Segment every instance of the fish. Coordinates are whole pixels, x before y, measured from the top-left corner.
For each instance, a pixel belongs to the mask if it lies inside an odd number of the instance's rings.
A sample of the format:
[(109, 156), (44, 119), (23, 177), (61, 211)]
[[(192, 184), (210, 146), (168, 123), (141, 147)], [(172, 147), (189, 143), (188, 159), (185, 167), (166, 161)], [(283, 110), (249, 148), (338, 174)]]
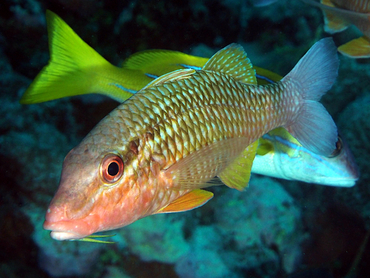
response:
[(321, 0), (321, 3), (311, 0), (301, 0), (306, 3), (318, 7), (323, 11), (325, 24), (324, 28), (326, 32), (333, 34), (334, 33), (340, 32), (348, 28), (348, 26), (352, 24), (358, 28), (362, 32), (364, 36), (352, 40), (338, 47), (338, 51), (344, 55), (351, 58), (370, 58), (370, 0)]
[[(193, 56), (178, 51), (162, 50), (155, 50), (143, 51), (126, 59), (120, 68), (111, 64), (85, 42), (57, 15), (48, 9), (46, 15), (47, 28), (49, 41), (50, 59), (48, 63), (39, 73), (20, 99), (20, 104), (34, 104), (66, 97), (95, 93), (105, 95), (119, 102), (123, 102), (156, 78), (166, 73), (183, 68), (192, 68), (199, 69), (207, 62), (208, 58)], [(265, 80), (270, 81), (269, 76), (274, 79), (278, 78), (277, 74), (255, 66), (258, 80), (264, 84)]]
[(350, 187), (354, 186), (360, 175), (360, 173), (354, 157), (343, 137), (339, 135), (336, 146), (336, 150), (329, 156), (321, 156), (312, 152), (305, 148), (292, 136), (283, 128), (276, 128), (259, 139), (259, 144), (256, 155), (253, 162), (252, 169), (252, 173), (288, 180), (297, 180), (309, 183), (340, 187)]
[(43, 227), (51, 232), (51, 238), (58, 240), (73, 240), (85, 238), (95, 233), (124, 227), (141, 218), (160, 213), (169, 213), (185, 211), (201, 207), (213, 197), (213, 193), (204, 189), (212, 185), (215, 176), (228, 187), (243, 191), (248, 185), (253, 160), (260, 137), (278, 127), (283, 127), (307, 149), (321, 155), (328, 156), (336, 149), (337, 129), (333, 120), (319, 100), (332, 86), (336, 79), (339, 65), (335, 44), (331, 38), (325, 38), (314, 44), (290, 72), (279, 82), (268, 85), (258, 85), (252, 64), (241, 46), (234, 43), (216, 52), (205, 64), (201, 70), (189, 69), (176, 70), (157, 78), (120, 105), (99, 122), (81, 142), (78, 146), (71, 150), (64, 160), (59, 187), (47, 210)]
[[(121, 103), (130, 97), (149, 83), (164, 74), (179, 69), (191, 69), (200, 70), (209, 59), (190, 55), (181, 52), (169, 50), (147, 50), (136, 53), (127, 58), (120, 67), (116, 67), (111, 64), (107, 66), (108, 62), (89, 46), (56, 14), (47, 9), (46, 18), (49, 36), (50, 58), (48, 65), (44, 67), (23, 95), (20, 102), (24, 104), (33, 104), (58, 99), (64, 97), (94, 93), (101, 93)], [(328, 157), (318, 155), (308, 151), (282, 128), (278, 128), (274, 134), (268, 133), (261, 138), (257, 150), (252, 169), (253, 173), (279, 178), (335, 186), (353, 186), (359, 177), (359, 173), (349, 147), (340, 143), (335, 151), (336, 155), (332, 155)], [(272, 84), (281, 80), (282, 76), (265, 69), (254, 66), (258, 84), (263, 85)], [(105, 76), (106, 71), (110, 73), (108, 80)], [(70, 83), (71, 77), (74, 82), (72, 87)], [(91, 63), (89, 67), (84, 67), (86, 63)], [(110, 68), (116, 68), (113, 70), (106, 70)], [(338, 142), (343, 141), (339, 137)]]

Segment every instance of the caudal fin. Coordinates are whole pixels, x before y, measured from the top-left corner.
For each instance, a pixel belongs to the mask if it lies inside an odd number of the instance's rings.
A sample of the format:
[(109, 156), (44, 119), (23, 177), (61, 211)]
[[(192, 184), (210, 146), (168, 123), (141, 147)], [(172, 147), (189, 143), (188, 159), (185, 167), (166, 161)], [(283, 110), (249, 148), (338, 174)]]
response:
[(336, 47), (331, 38), (326, 38), (317, 42), (304, 56), (287, 76), (283, 78), (282, 82), (292, 80), (297, 84), (304, 101), (303, 105), (296, 120), (290, 125), (285, 128), (306, 148), (314, 152), (325, 156), (329, 155), (335, 150), (337, 139), (337, 128), (333, 120), (322, 104), (318, 102), (323, 95), (331, 88), (337, 76), (339, 64)]
[(20, 101), (23, 104), (33, 104), (65, 97), (98, 92), (100, 84), (98, 69), (113, 72), (115, 67), (108, 62), (77, 35), (62, 19), (52, 12), (48, 10), (46, 14), (49, 41), (50, 57), (49, 64), (44, 67), (26, 91)]

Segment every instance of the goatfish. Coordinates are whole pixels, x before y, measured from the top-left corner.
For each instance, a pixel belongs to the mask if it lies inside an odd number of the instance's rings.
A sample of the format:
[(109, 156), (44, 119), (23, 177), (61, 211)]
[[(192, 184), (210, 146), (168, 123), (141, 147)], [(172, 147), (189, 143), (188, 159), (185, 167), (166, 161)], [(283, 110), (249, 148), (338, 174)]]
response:
[[(208, 60), (208, 58), (198, 57), (175, 51), (165, 50), (148, 50), (136, 53), (127, 58), (121, 67), (115, 67), (108, 62), (83, 41), (63, 20), (51, 11), (47, 11), (46, 15), (49, 38), (49, 45), (51, 57), (49, 63), (39, 74), (26, 91), (20, 102), (24, 104), (39, 103), (64, 97), (92, 93), (101, 93), (118, 101), (123, 102), (156, 78), (169, 72), (180, 69), (191, 69), (200, 70)], [(252, 168), (253, 173), (291, 180), (297, 180), (309, 183), (315, 183), (324, 185), (349, 187), (354, 185), (359, 176), (356, 164), (350, 150), (340, 137), (338, 137), (335, 153), (329, 156), (323, 156), (313, 153), (306, 149), (292, 136), (283, 128), (278, 128), (259, 139), (259, 144)], [(281, 80), (281, 76), (270, 71), (255, 66), (257, 81), (259, 85), (272, 84)]]
[(311, 0), (301, 0), (306, 3), (318, 7), (323, 11), (325, 24), (324, 28), (327, 33), (335, 33), (340, 32), (348, 28), (349, 25), (353, 24), (362, 32), (364, 36), (352, 40), (338, 47), (338, 51), (344, 55), (351, 58), (370, 58), (370, 0), (321, 0), (321, 3)]
[(124, 227), (141, 218), (155, 214), (186, 211), (202, 206), (213, 197), (213, 193), (203, 189), (213, 184), (212, 180), (216, 175), (226, 186), (243, 191), (248, 185), (252, 164), (259, 138), (275, 128), (283, 127), (307, 149), (322, 156), (328, 156), (336, 149), (337, 129), (333, 120), (319, 100), (331, 87), (336, 78), (339, 64), (336, 48), (331, 38), (325, 38), (316, 43), (281, 81), (267, 85), (258, 85), (252, 64), (241, 46), (234, 43), (216, 52), (205, 64), (201, 70), (189, 69), (176, 70), (157, 78), (120, 105), (104, 118), (65, 158), (59, 187), (47, 210), (44, 228), (51, 231), (51, 238), (58, 240), (69, 240), (85, 238), (94, 233)]

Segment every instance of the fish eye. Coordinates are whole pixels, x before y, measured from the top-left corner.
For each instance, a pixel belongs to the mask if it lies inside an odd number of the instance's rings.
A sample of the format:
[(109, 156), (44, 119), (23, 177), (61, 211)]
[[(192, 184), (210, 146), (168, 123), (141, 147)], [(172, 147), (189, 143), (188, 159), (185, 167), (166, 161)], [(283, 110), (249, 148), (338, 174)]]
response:
[(337, 156), (341, 153), (343, 146), (343, 142), (340, 136), (338, 136), (338, 139), (336, 143), (336, 149), (331, 153), (333, 154), (329, 155), (329, 158), (333, 158)]
[(105, 156), (101, 164), (101, 175), (105, 181), (109, 183), (113, 183), (120, 179), (123, 173), (124, 168), (124, 164), (121, 157), (115, 154), (107, 154), (109, 155)]

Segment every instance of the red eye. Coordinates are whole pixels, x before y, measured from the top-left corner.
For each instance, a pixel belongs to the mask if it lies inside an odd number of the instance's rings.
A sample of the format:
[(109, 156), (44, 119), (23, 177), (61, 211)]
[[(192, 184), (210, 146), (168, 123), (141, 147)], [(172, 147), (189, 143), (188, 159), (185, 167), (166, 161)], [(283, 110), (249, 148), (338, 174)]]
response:
[(109, 183), (113, 183), (115, 182), (122, 176), (124, 168), (124, 164), (121, 158), (118, 156), (114, 154), (110, 154), (106, 156), (105, 156), (102, 162), (101, 167), (101, 174), (105, 181)]

